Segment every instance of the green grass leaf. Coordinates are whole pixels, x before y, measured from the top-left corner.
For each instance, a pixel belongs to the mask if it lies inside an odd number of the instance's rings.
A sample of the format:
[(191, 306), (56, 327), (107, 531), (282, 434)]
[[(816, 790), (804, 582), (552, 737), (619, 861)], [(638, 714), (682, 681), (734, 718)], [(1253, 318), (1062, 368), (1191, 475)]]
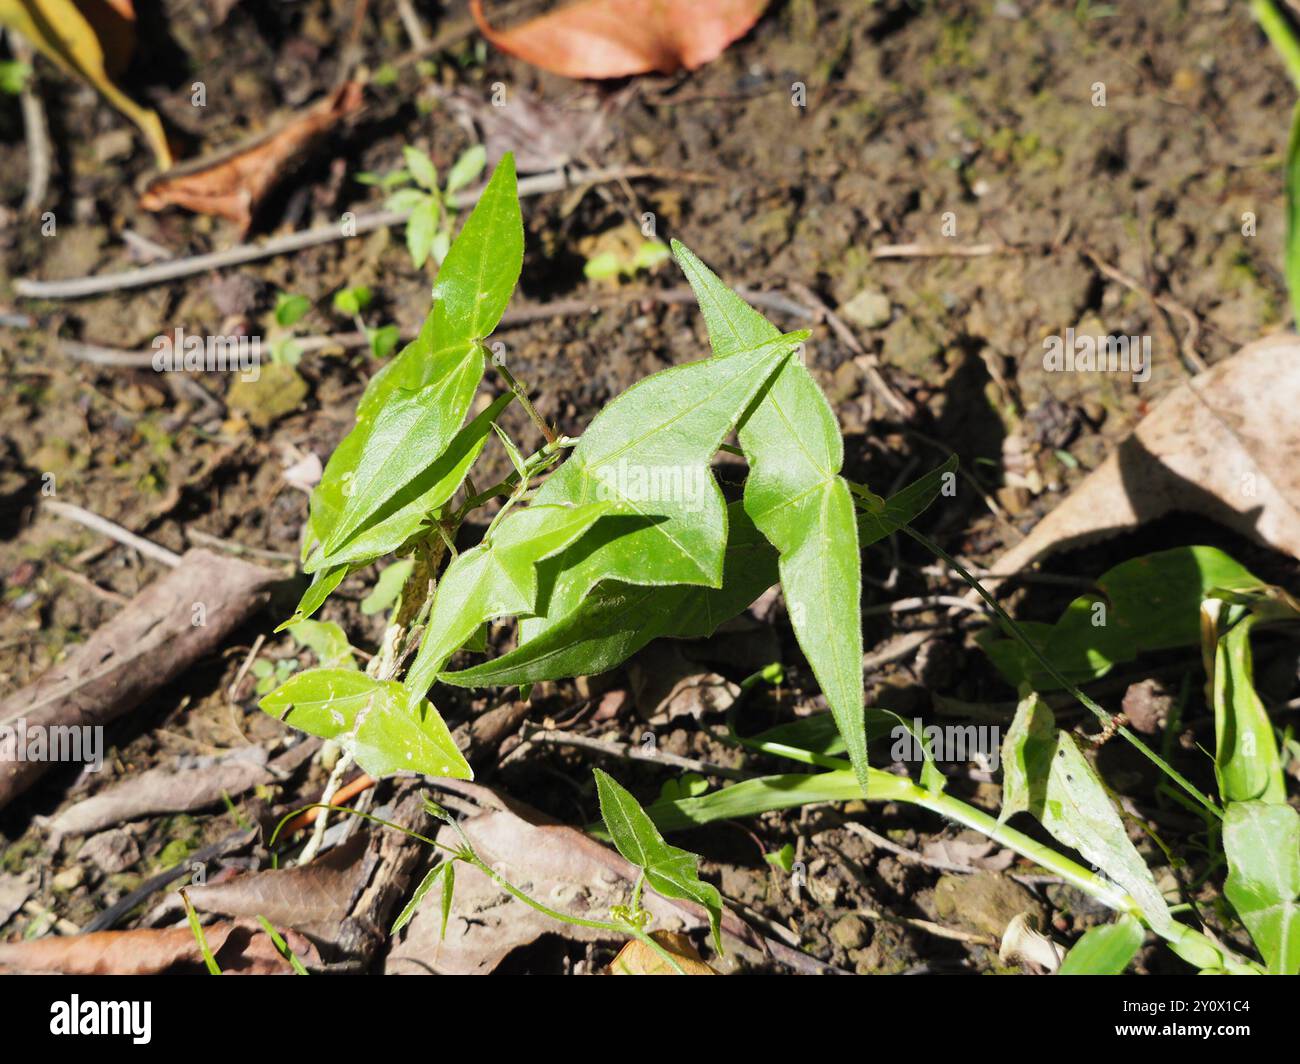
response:
[(536, 505), (509, 513), (481, 544), (458, 555), (448, 567), (439, 582), (419, 652), (404, 681), (408, 689), (419, 695), (426, 693), (451, 655), (468, 641), (485, 622), (499, 617), (531, 613), (535, 608), (538, 589), (537, 564), (568, 546), (615, 507), (607, 501), (578, 506)]
[(999, 820), (1004, 822), (1017, 811), (1029, 811), (1057, 841), (1076, 850), (1135, 899), (1152, 929), (1162, 934), (1171, 933), (1173, 919), (1149, 869), (1128, 837), (1125, 826), (1093, 768), (1068, 733), (1056, 729), (1052, 710), (1034, 693), (1023, 698), (1003, 744), (1003, 803)]
[(1216, 734), (1215, 771), (1223, 803), (1236, 803), (1257, 800), (1272, 803), (1285, 803), (1286, 791), (1281, 762), (1272, 723), (1254, 685), (1250, 634), (1255, 618), (1248, 614), (1215, 641), (1212, 689)]
[(602, 770), (594, 769), (602, 818), (614, 844), (623, 857), (644, 871), (647, 884), (666, 898), (692, 900), (707, 911), (715, 946), (720, 954), (722, 950), (720, 931), (722, 899), (716, 887), (700, 879), (698, 873), (699, 856), (667, 843), (653, 823), (629, 792)]
[(352, 755), (360, 767), (374, 777), (410, 770), (431, 776), (471, 779), (473, 774), (436, 709), (427, 700), (410, 698), (407, 691), (396, 681), (381, 681), (350, 669), (316, 669), (297, 674), (258, 703), (265, 712), (306, 733), (333, 740)]
[(442, 860), (429, 870), (417, 886), (413, 894), (392, 925), (390, 935), (394, 936), (409, 923), (427, 894), (438, 881), (446, 876), (453, 863), (449, 860)]
[[(751, 467), (744, 494), (745, 510), (778, 551), (781, 583), (795, 635), (844, 734), (849, 757), (864, 787), (867, 779), (867, 741), (860, 727), (864, 698), (860, 604), (861, 570), (857, 521), (849, 486), (839, 474), (844, 459), (840, 428), (825, 396), (799, 359), (786, 360), (739, 427), (739, 441)], [(723, 358), (772, 339), (777, 329), (735, 294), (679, 242), (672, 248), (697, 297), (716, 357)]]
[(1287, 805), (1250, 801), (1229, 804), (1223, 823), (1223, 845), (1230, 869), (1223, 889), (1263, 956), (1270, 974), (1300, 974), (1300, 814)]
[(1141, 948), (1146, 931), (1136, 918), (1123, 913), (1116, 922), (1092, 928), (1083, 935), (1068, 952), (1057, 974), (1062, 975), (1121, 975)]

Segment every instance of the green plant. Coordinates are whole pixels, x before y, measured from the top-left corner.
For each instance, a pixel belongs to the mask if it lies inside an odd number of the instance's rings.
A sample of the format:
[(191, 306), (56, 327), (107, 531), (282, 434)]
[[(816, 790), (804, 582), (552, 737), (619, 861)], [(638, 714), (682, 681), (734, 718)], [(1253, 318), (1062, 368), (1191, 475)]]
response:
[[(1255, 971), (1259, 966), (1174, 917), (1085, 755), (1028, 685), (1005, 749), (1007, 798), (1000, 820), (947, 793), (945, 778), (927, 756), (917, 782), (870, 766), (867, 744), (900, 722), (885, 710), (864, 707), (860, 597), (862, 549), (900, 531), (916, 539), (968, 580), (999, 619), (1016, 652), (986, 640), (999, 667), (1065, 690), (1150, 759), (1223, 840), (1241, 914), (1271, 969), (1289, 965), (1288, 915), (1290, 878), (1259, 869), (1236, 804), (1264, 802), (1268, 829), (1283, 838), (1292, 830), (1277, 800), (1281, 766), (1266, 713), (1250, 699), (1248, 619), (1288, 609), (1286, 599), (1216, 552), (1194, 548), (1199, 581), (1169, 605), (1135, 587), (1157, 562), (1108, 574), (1102, 590), (1121, 603), (1125, 623), (1149, 626), (1143, 648), (1181, 644), (1200, 628), (1184, 614), (1211, 600), (1224, 604), (1212, 627), (1220, 735), (1252, 733), (1250, 744), (1220, 738), (1220, 806), (1075, 685), (1108, 669), (1130, 650), (1108, 636), (1092, 649), (1067, 619), (1095, 605), (1093, 597), (1072, 608), (1056, 643), (1044, 627), (1026, 633), (970, 574), (911, 524), (955, 478), (956, 458), (885, 500), (842, 476), (843, 442), (831, 407), (802, 361), (807, 332), (781, 334), (677, 242), (672, 251), (696, 293), (708, 330), (713, 356), (654, 373), (611, 401), (577, 439), (557, 434), (533, 407), (525, 387), (487, 344), (520, 274), (524, 242), (511, 156), (506, 156), (493, 175), (438, 272), (435, 304), (418, 337), (372, 379), (358, 405), (356, 425), (335, 451), (313, 496), (301, 557), (313, 580), (286, 626), (303, 624), (348, 574), (393, 553), (406, 561), (381, 645), (364, 671), (343, 661), (298, 673), (261, 701), (262, 708), (293, 726), (333, 741), (373, 777), (401, 771), (468, 778), (472, 772), (429, 696), (436, 686), (520, 686), (609, 670), (654, 639), (707, 636), (779, 581), (794, 634), (827, 700), (831, 713), (738, 744), (820, 768), (818, 773), (750, 779), (704, 795), (680, 788), (643, 812), (603, 773), (596, 778), (608, 835), (660, 893), (683, 892), (713, 912), (716, 892), (698, 880), (691, 857), (666, 845), (657, 832), (816, 801), (865, 799), (912, 803), (986, 834), (1155, 932), (1200, 970)], [(461, 668), (450, 667), (457, 652), (484, 654), (490, 623), (515, 617), (519, 644), (508, 653)], [(728, 504), (709, 467), (723, 448), (748, 462), (742, 497)], [(497, 483), (478, 489), (470, 471), (491, 437), (502, 448), (514, 471)], [(1034, 814), (1056, 840), (1094, 863), (1099, 873), (1008, 825), (1015, 812)], [(531, 455), (506, 433), (497, 419), (518, 401), (541, 437)], [(1071, 965), (1078, 969), (1092, 952), (1111, 964), (1132, 933), (1094, 937)], [(478, 543), (457, 549), (469, 515), (495, 501), (498, 505)], [(501, 380), (501, 395), (465, 423), (489, 364)], [(767, 669), (745, 685), (780, 675)]]
[(361, 334), (365, 337), (373, 355), (380, 359), (387, 358), (395, 348), (400, 338), (400, 332), (396, 324), (377, 327), (368, 326), (362, 316), (372, 301), (372, 292), (367, 286), (353, 286), (340, 289), (332, 298), (332, 308), (338, 313), (352, 320)]
[(405, 168), (382, 175), (367, 172), (358, 174), (355, 179), (360, 183), (378, 186), (388, 192), (385, 207), (390, 211), (410, 212), (406, 224), (406, 243), (414, 266), (419, 269), (431, 258), (440, 266), (449, 252), (456, 211), (452, 196), (473, 182), (486, 166), (486, 150), (480, 145), (475, 145), (461, 154), (452, 166), (441, 189), (437, 168), (427, 154), (410, 146), (404, 148)]

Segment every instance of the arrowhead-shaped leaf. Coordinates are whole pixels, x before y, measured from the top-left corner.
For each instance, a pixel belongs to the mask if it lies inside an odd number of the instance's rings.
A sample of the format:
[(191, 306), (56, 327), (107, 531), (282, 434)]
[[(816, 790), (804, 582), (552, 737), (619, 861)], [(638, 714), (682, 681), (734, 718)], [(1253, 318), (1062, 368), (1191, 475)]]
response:
[(538, 588), (537, 563), (568, 546), (615, 506), (611, 502), (598, 502), (580, 506), (536, 505), (509, 513), (485, 541), (456, 557), (439, 581), (423, 641), (404, 683), (409, 690), (418, 695), (425, 694), (450, 656), (468, 642), (486, 621), (504, 616), (534, 612)]
[[(751, 466), (743, 498), (748, 515), (780, 553), (780, 577), (794, 631), (844, 735), (849, 756), (861, 783), (866, 787), (867, 747), (861, 724), (864, 699), (860, 602), (861, 574), (858, 533), (851, 492), (839, 473), (844, 457), (839, 426), (824, 395), (799, 359), (787, 360), (739, 427), (740, 444)], [(673, 251), (696, 293), (716, 357), (723, 358), (772, 339), (777, 330), (719, 280), (685, 247), (674, 241)]]
[(698, 873), (699, 856), (666, 843), (653, 823), (629, 792), (599, 768), (594, 770), (602, 817), (611, 838), (620, 854), (630, 862), (644, 870), (647, 884), (666, 898), (693, 900), (707, 911), (716, 949), (722, 953), (720, 926), (722, 899), (716, 887), (700, 879)]
[(399, 682), (377, 680), (354, 669), (313, 669), (295, 675), (259, 703), (265, 712), (307, 733), (333, 740), (353, 755), (359, 767), (377, 778), (401, 771), (416, 771), (430, 776), (472, 779), (472, 771), (454, 742), (441, 716), (428, 700), (411, 698)]
[[(578, 675), (594, 675), (616, 667), (655, 638), (702, 638), (712, 635), (721, 624), (740, 613), (779, 579), (777, 552), (750, 519), (741, 502), (728, 505), (728, 539), (724, 559), (723, 586), (719, 589), (682, 585), (638, 587), (613, 581), (600, 584), (576, 609), (503, 657), (457, 672), (445, 673), (439, 678), (450, 684), (467, 687), (526, 684)], [(944, 474), (955, 468), (956, 458), (888, 498), (882, 513), (857, 515), (862, 546), (878, 541), (914, 519), (927, 508), (940, 491)]]
[(726, 504), (709, 468), (710, 460), (768, 378), (807, 334), (793, 332), (738, 349), (728, 358), (713, 358), (670, 368), (643, 379), (608, 405), (587, 428), (572, 455), (536, 494), (538, 503), (582, 504), (600, 500), (616, 502), (627, 515), (602, 522), (578, 543), (543, 566), (543, 598), (538, 607), (543, 617), (522, 625), (524, 638), (532, 638), (571, 612), (600, 580), (616, 580), (635, 585), (686, 584), (721, 587), (727, 532)]
[[(359, 534), (400, 514), (397, 525), (403, 525), (418, 506), (427, 504), (429, 471), (437, 464), (457, 436), (484, 369), (482, 341), (492, 332), (505, 310), (522, 266), (523, 235), (512, 156), (505, 156), (449, 252), (436, 280), (434, 306), (417, 338), (371, 380), (359, 404), (355, 426), (332, 455), (312, 501), (311, 538), (319, 548), (309, 564), (314, 568), (330, 567)], [(352, 556), (381, 554), (399, 544), (388, 545), (396, 532), (389, 528), (387, 535), (372, 534), (368, 545), (345, 552)]]

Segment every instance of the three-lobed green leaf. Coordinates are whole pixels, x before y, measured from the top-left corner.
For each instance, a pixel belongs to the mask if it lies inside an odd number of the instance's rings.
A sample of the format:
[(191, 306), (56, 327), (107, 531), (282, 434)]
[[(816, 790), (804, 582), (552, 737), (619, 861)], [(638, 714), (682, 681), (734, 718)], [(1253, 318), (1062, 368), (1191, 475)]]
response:
[[(778, 551), (782, 588), (795, 635), (844, 734), (849, 757), (864, 789), (867, 781), (867, 742), (860, 726), (864, 694), (862, 669), (861, 580), (858, 528), (851, 492), (839, 473), (844, 459), (840, 429), (828, 401), (800, 359), (787, 360), (765, 388), (739, 427), (739, 441), (751, 468), (743, 494), (746, 512)], [(723, 358), (772, 339), (777, 330), (717, 278), (685, 247), (674, 241), (673, 250), (696, 294), (716, 357)]]

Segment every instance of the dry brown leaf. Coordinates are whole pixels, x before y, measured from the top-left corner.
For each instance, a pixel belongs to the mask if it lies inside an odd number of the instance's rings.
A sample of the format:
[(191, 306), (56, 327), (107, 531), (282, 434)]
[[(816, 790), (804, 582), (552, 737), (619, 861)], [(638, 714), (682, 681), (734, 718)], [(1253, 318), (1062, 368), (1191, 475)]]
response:
[(251, 227), (257, 207), (294, 166), (306, 158), (339, 122), (362, 107), (363, 85), (348, 80), (279, 128), (244, 147), (237, 148), (210, 159), (198, 159), (158, 176), (148, 184), (139, 202), (145, 210), (155, 211), (177, 205), (198, 213), (216, 215), (236, 223), (243, 233)]
[(994, 567), (999, 574), (1020, 571), (1051, 551), (1068, 549), (1133, 528), (1172, 512), (1188, 512), (1208, 517), (1280, 551), (1300, 557), (1300, 407), (1300, 337), (1281, 334), (1250, 345), (1164, 396), (1121, 444), (1020, 542), (999, 558)]
[[(547, 905), (571, 914), (607, 920), (610, 906), (627, 903), (638, 870), (613, 850), (575, 828), (533, 821), (546, 819), (520, 803), (510, 802), (510, 808), (496, 809), (473, 817), (462, 824), (480, 856), (513, 883)], [(509, 953), (550, 933), (578, 941), (618, 941), (618, 934), (564, 924), (542, 914), (505, 893), (495, 882), (473, 868), (458, 864), (451, 913), (445, 941), (440, 941), (440, 889), (431, 891), (387, 957), (385, 969), (389, 974), (485, 974), (494, 970)], [(704, 911), (688, 902), (672, 902), (647, 888), (642, 898), (657, 930), (694, 929), (708, 926)], [(764, 948), (755, 933), (728, 909), (723, 912), (723, 928), (737, 944), (760, 951)], [(443, 827), (438, 841), (452, 846), (457, 839), (451, 828)], [(459, 783), (454, 789), (463, 793), (483, 793), (484, 787)]]
[(657, 953), (647, 945), (638, 940), (628, 942), (610, 964), (607, 973), (611, 975), (720, 975), (704, 961), (688, 937), (677, 932), (656, 931), (651, 933), (651, 937), (674, 958), (682, 969), (682, 973), (677, 972)]
[(250, 745), (220, 757), (183, 757), (168, 765), (148, 770), (125, 780), (66, 809), (50, 821), (51, 831), (60, 836), (88, 834), (105, 827), (155, 814), (185, 812), (221, 802), (223, 795), (233, 797), (275, 778), (266, 766), (266, 751), (260, 747)]
[[(150, 586), (37, 681), (0, 701), (0, 726), (15, 730), (21, 721), (28, 734), (50, 734), (53, 727), (100, 727), (130, 710), (178, 676), (186, 667), (219, 649), (229, 634), (268, 601), (271, 588), (283, 578), (277, 573), (234, 558), (198, 549), (186, 552), (177, 567)], [(0, 808), (27, 788), (51, 767), (51, 760), (0, 759)]]
[(340, 925), (348, 915), (353, 898), (369, 877), (370, 872), (362, 858), (369, 842), (365, 835), (357, 834), (345, 844), (334, 848), (305, 866), (248, 873), (222, 883), (187, 887), (186, 893), (196, 910), (231, 917), (265, 917), (279, 928), (289, 927), (305, 933), (320, 942), (334, 942)]
[(446, 94), (445, 101), (458, 117), (473, 123), (480, 132), (477, 138), (485, 147), (490, 169), (508, 152), (514, 153), (517, 172), (523, 174), (546, 172), (562, 168), (586, 153), (598, 154), (610, 138), (607, 122), (608, 112), (597, 97), (578, 96), (554, 102), (542, 99), (522, 89), (511, 92), (508, 107), (493, 106), (480, 92), (461, 89)]
[[(74, 975), (144, 975), (171, 972), (202, 972), (206, 968), (196, 939), (188, 926), (174, 928), (100, 932), (64, 937), (52, 936), (25, 942), (0, 943), (0, 973), (18, 974), (55, 973)], [(291, 974), (291, 967), (255, 920), (217, 923), (204, 928), (204, 935), (224, 974)], [(292, 931), (281, 931), (289, 948), (308, 966), (321, 964), (319, 954), (309, 940)]]
[(655, 71), (668, 75), (683, 67), (693, 70), (714, 59), (755, 24), (767, 5), (767, 0), (580, 0), (505, 31), (494, 30), (486, 20), (480, 0), (472, 0), (471, 11), (481, 31), (497, 48), (552, 73), (574, 78), (615, 78)]

